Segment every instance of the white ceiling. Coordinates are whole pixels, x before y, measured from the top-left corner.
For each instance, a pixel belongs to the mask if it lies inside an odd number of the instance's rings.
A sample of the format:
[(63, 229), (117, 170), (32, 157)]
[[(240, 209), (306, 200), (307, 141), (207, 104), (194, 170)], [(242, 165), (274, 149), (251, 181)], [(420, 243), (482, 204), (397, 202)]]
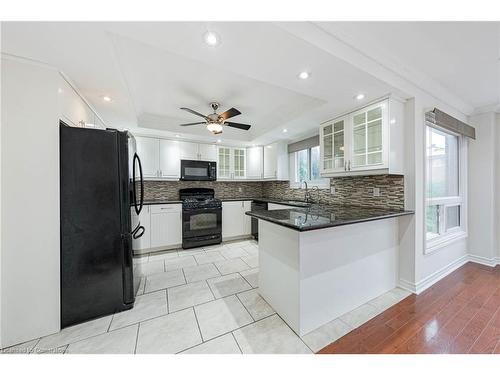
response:
[(362, 49), (369, 45), (379, 50), (380, 54), (398, 64), (408, 72), (414, 71), (426, 75), (459, 97), (473, 108), (477, 108), (500, 103), (499, 77), (500, 39), (500, 22), (334, 22), (322, 22), (319, 26)]
[[(179, 110), (182, 105), (207, 114), (211, 112), (208, 103), (213, 100), (220, 102), (222, 111), (230, 107), (237, 107), (243, 113), (232, 120), (253, 125), (249, 132), (224, 128), (223, 140), (264, 143), (283, 138), (293, 139), (318, 130), (318, 123), (361, 105), (352, 98), (357, 92), (365, 92), (365, 103), (391, 92), (404, 97), (408, 96), (364, 71), (288, 31), (279, 24), (258, 22), (211, 23), (195, 22), (86, 22), (69, 23), (39, 22), (21, 23), (2, 23), (2, 52), (39, 60), (54, 66), (64, 72), (110, 126), (133, 128), (145, 133), (180, 134), (187, 137), (213, 139), (203, 126), (182, 128), (177, 124), (197, 121), (196, 116)], [(359, 48), (367, 45), (432, 79), (474, 107), (498, 103), (498, 25), (491, 23), (347, 23), (329, 22), (316, 25), (332, 34), (345, 37)], [(203, 35), (208, 29), (220, 34), (222, 43), (214, 48), (203, 43)], [(303, 70), (311, 71), (311, 77), (304, 81), (296, 77)], [(104, 94), (114, 98), (110, 104), (101, 100)]]

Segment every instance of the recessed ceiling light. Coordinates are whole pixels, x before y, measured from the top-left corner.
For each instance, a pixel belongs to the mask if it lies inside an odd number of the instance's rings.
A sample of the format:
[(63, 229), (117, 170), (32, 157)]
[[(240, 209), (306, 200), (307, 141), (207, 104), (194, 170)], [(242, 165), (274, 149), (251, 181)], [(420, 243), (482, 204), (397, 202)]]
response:
[(310, 73), (306, 71), (301, 72), (298, 76), (300, 79), (304, 80), (309, 78), (310, 77)]
[(102, 97), (103, 101), (107, 102), (111, 102), (112, 101), (111, 97), (107, 96), (104, 96)]
[(362, 93), (360, 93), (356, 95), (355, 98), (357, 100), (361, 100), (365, 98), (365, 95)]
[(282, 131), (283, 133), (287, 133), (288, 130), (287, 129), (283, 129)]
[(211, 46), (215, 46), (219, 44), (220, 43), (220, 39), (218, 35), (214, 32), (210, 31), (207, 31), (204, 35), (204, 40), (207, 45)]
[(221, 139), (217, 139), (217, 143), (221, 143)]

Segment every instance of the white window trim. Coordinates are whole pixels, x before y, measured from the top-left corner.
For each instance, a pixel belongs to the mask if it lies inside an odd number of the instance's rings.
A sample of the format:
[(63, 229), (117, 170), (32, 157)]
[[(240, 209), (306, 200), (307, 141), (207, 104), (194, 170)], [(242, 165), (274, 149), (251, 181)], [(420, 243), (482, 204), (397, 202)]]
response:
[[(296, 173), (296, 153), (289, 153), (289, 170), (290, 180), (289, 187), (292, 189), (299, 189), (304, 188), (304, 184), (300, 182), (295, 181)], [(309, 187), (316, 186), (320, 189), (330, 189), (330, 178), (321, 178), (323, 179), (317, 180), (306, 181)]]
[[(453, 243), (468, 237), (467, 222), (467, 192), (468, 150), (468, 145), (466, 137), (443, 128), (436, 125), (429, 125), (425, 122), (424, 131), (424, 151), (423, 155), (424, 163), (423, 186), (424, 198), (423, 207), (424, 211), (423, 220), (424, 255), (428, 255)], [(427, 125), (444, 132), (458, 136), (459, 151), (459, 197), (433, 198), (429, 199), (425, 196), (426, 188), (427, 164)], [(427, 206), (434, 204), (444, 205), (444, 210), (449, 206), (460, 205), (460, 227), (451, 228), (447, 233), (431, 239), (427, 239), (426, 221), (426, 212)], [(446, 215), (444, 214), (444, 218), (443, 225), (445, 225)]]

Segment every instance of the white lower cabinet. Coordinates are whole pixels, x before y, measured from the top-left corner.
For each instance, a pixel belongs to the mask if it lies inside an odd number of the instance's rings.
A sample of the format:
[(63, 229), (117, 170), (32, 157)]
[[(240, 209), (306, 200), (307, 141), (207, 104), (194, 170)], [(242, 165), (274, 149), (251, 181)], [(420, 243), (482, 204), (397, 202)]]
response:
[(163, 205), (151, 205), (151, 248), (174, 246), (182, 243), (182, 206), (179, 204), (167, 204)]
[(251, 234), (251, 218), (244, 213), (251, 210), (251, 201), (231, 201), (222, 203), (222, 235), (223, 239), (229, 239), (229, 238), (245, 236)]
[[(146, 253), (150, 249), (154, 250), (180, 247), (182, 243), (182, 204), (163, 204), (159, 205), (145, 205), (139, 217), (132, 207), (132, 230), (136, 227), (139, 221), (145, 229), (143, 236), (133, 241), (133, 250), (137, 253)], [(232, 201), (222, 203), (222, 235), (224, 240), (234, 238), (249, 236), (251, 233), (251, 217), (244, 214), (251, 209), (251, 201)]]
[(150, 249), (176, 247), (182, 243), (182, 204), (165, 204), (163, 205), (145, 205), (139, 216), (136, 214), (134, 208), (131, 209), (132, 215), (132, 231), (140, 223), (145, 229), (144, 233), (139, 239), (133, 239), (133, 248), (134, 252), (146, 252)]

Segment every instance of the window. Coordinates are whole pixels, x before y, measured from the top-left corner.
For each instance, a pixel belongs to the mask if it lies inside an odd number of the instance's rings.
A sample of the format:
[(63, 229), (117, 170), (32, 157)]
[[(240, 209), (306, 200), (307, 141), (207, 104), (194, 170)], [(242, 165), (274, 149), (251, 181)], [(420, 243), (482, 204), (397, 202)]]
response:
[(319, 187), (328, 187), (329, 183), (329, 179), (321, 178), (320, 173), (320, 146), (314, 147), (298, 151), (291, 154), (291, 165), (295, 172), (291, 174), (295, 176), (292, 187), (300, 187), (301, 182), (305, 181)]
[(464, 198), (464, 184), (462, 155), (465, 149), (463, 137), (435, 127), (426, 126), (426, 179), (425, 183), (426, 205), (425, 223), (426, 229), (427, 250), (445, 243), (449, 240), (465, 234), (463, 207), (465, 203)]

